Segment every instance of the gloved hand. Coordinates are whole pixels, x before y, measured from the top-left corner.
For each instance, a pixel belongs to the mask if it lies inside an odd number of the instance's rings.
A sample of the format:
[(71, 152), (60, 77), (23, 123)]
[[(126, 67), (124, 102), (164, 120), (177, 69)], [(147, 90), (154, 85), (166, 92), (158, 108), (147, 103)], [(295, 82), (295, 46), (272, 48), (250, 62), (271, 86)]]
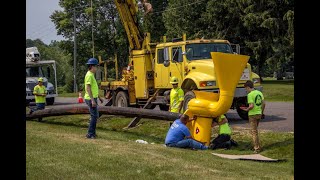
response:
[(265, 115), (263, 113), (261, 116), (261, 119), (265, 119)]

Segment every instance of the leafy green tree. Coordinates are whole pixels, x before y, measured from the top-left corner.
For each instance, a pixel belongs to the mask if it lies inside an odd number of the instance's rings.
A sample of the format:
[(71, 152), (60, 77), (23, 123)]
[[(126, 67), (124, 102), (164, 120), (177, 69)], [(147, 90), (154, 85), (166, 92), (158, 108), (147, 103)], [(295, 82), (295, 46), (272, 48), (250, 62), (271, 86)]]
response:
[[(93, 57), (93, 51), (95, 59), (99, 56), (106, 60), (114, 57), (115, 52), (118, 57), (119, 67), (126, 66), (128, 61), (128, 44), (126, 35), (119, 17), (113, 0), (97, 0), (93, 1), (93, 8), (91, 9), (89, 0), (83, 0), (79, 1), (71, 0), (60, 0), (59, 5), (64, 9), (60, 11), (56, 11), (50, 16), (56, 27), (58, 34), (64, 36), (67, 40), (62, 43), (60, 47), (65, 50), (73, 56), (73, 44), (74, 34), (73, 17), (74, 11), (76, 16), (77, 60), (77, 82), (81, 84), (87, 70), (85, 63), (89, 58)], [(92, 39), (92, 31), (93, 33), (94, 42)], [(73, 66), (73, 62), (69, 64)], [(93, 18), (93, 25), (92, 22), (92, 16)]]
[(261, 0), (210, 0), (206, 1), (170, 0), (166, 10), (163, 14), (163, 18), (168, 35), (172, 37), (181, 36), (182, 33), (186, 33), (190, 39), (195, 38), (201, 38), (226, 39), (233, 43), (241, 44), (241, 53), (249, 55), (251, 57), (249, 62), (253, 65), (254, 70), (262, 77), (267, 68), (269, 66), (280, 75), (293, 65), (294, 51), (294, 37), (293, 33), (294, 17), (293, 0), (271, 0), (267, 1)]
[[(72, 63), (72, 58), (71, 54), (65, 51), (59, 47), (62, 42), (54, 41), (51, 42), (49, 46), (44, 43), (39, 39), (34, 40), (28, 39), (26, 41), (26, 47), (37, 47), (39, 51), (41, 56), (41, 60), (54, 60), (56, 61), (57, 71), (57, 85), (61, 87), (64, 86), (64, 88), (66, 92), (72, 92), (73, 74), (72, 76), (73, 69), (70, 64), (71, 61)], [(53, 81), (53, 78), (49, 81)]]
[(168, 0), (149, 0), (149, 1), (152, 5), (153, 9), (153, 13), (148, 14), (148, 15), (140, 17), (143, 19), (143, 28), (144, 32), (150, 32), (152, 41), (156, 42), (160, 42), (160, 39), (162, 42), (162, 36), (164, 36), (166, 32), (166, 27), (165, 29), (164, 22), (162, 16), (162, 14), (166, 8), (168, 3)]
[(202, 3), (197, 3), (193, 0), (168, 0), (168, 4), (165, 12), (163, 12), (163, 18), (164, 24), (167, 30), (166, 35), (170, 38), (181, 37), (183, 33), (187, 33), (187, 38), (201, 38), (203, 35), (203, 30), (207, 28), (207, 24), (201, 19), (202, 15), (205, 11), (206, 7), (206, 1), (202, 1)]

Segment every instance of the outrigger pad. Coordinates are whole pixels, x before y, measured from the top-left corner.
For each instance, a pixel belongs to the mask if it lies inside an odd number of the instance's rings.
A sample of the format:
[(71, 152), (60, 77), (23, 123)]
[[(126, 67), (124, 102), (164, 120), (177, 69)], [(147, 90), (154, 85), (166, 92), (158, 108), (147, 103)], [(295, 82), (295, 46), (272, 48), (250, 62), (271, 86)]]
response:
[(224, 158), (230, 159), (245, 160), (262, 161), (268, 162), (272, 162), (283, 161), (283, 160), (276, 159), (272, 159), (261, 155), (259, 154), (243, 155), (233, 155), (225, 154), (211, 153), (214, 155)]

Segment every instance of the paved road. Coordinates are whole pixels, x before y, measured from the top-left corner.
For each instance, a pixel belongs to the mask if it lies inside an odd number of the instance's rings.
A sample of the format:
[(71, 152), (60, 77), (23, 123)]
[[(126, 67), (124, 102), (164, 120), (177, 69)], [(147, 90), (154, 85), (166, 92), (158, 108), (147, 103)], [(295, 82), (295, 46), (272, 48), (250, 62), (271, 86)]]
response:
[[(294, 103), (292, 102), (267, 102), (266, 108), (265, 111), (265, 119), (261, 121), (259, 125), (259, 129), (269, 130), (283, 132), (294, 132)], [(249, 124), (247, 120), (243, 120), (238, 116), (236, 111), (234, 110), (230, 110), (227, 114), (227, 118), (228, 118), (231, 126), (233, 126), (249, 128)], [(77, 98), (69, 98), (57, 97), (56, 100), (55, 104), (52, 106), (55, 106), (76, 105), (74, 106), (85, 105), (83, 104), (78, 104)], [(33, 104), (30, 105), (34, 105), (34, 102)]]
[[(265, 115), (265, 119), (260, 121), (259, 125), (259, 129), (263, 129), (268, 130), (283, 132), (294, 132), (294, 103), (292, 102), (266, 102)], [(238, 126), (243, 127), (250, 128), (249, 123), (247, 120), (243, 120), (238, 116), (236, 111), (235, 110), (231, 110), (227, 113), (227, 117), (229, 120), (231, 125), (234, 126)]]

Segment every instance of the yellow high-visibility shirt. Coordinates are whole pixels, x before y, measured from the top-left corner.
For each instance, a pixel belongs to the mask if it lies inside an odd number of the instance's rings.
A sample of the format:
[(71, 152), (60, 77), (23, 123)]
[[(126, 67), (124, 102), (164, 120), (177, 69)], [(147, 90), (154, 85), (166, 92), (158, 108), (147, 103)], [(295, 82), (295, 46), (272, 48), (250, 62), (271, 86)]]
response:
[(254, 105), (253, 109), (249, 110), (248, 114), (249, 116), (251, 115), (255, 115), (262, 114), (262, 103), (264, 99), (264, 98), (263, 94), (259, 91), (258, 90), (254, 90), (250, 92), (247, 96), (248, 104), (252, 104)]
[[(225, 124), (219, 125), (219, 134), (226, 134), (231, 135), (232, 132), (230, 127), (228, 123), (223, 123)], [(223, 115), (221, 115), (218, 120), (219, 124), (224, 118), (227, 118)]]
[[(45, 86), (44, 85), (40, 86), (41, 85), (37, 85), (34, 87), (33, 94), (47, 94), (47, 91)], [(44, 103), (46, 102), (46, 98), (43, 96), (39, 96), (35, 95), (35, 102), (38, 103)]]
[(91, 86), (91, 90), (93, 97), (93, 98), (97, 98), (98, 96), (99, 91), (97, 82), (94, 76), (94, 75), (95, 74), (90, 71), (89, 70), (86, 74), (84, 82), (85, 88), (85, 94), (84, 98), (87, 100), (90, 100), (90, 97), (87, 90), (87, 86), (85, 85), (89, 84)]
[[(177, 89), (172, 89), (170, 93), (170, 111), (172, 112), (180, 113), (177, 111), (179, 111), (179, 106), (182, 100), (183, 102), (184, 98), (184, 91), (180, 88), (175, 88)], [(184, 112), (179, 112), (182, 113)], [(180, 110), (182, 111), (182, 109)]]

